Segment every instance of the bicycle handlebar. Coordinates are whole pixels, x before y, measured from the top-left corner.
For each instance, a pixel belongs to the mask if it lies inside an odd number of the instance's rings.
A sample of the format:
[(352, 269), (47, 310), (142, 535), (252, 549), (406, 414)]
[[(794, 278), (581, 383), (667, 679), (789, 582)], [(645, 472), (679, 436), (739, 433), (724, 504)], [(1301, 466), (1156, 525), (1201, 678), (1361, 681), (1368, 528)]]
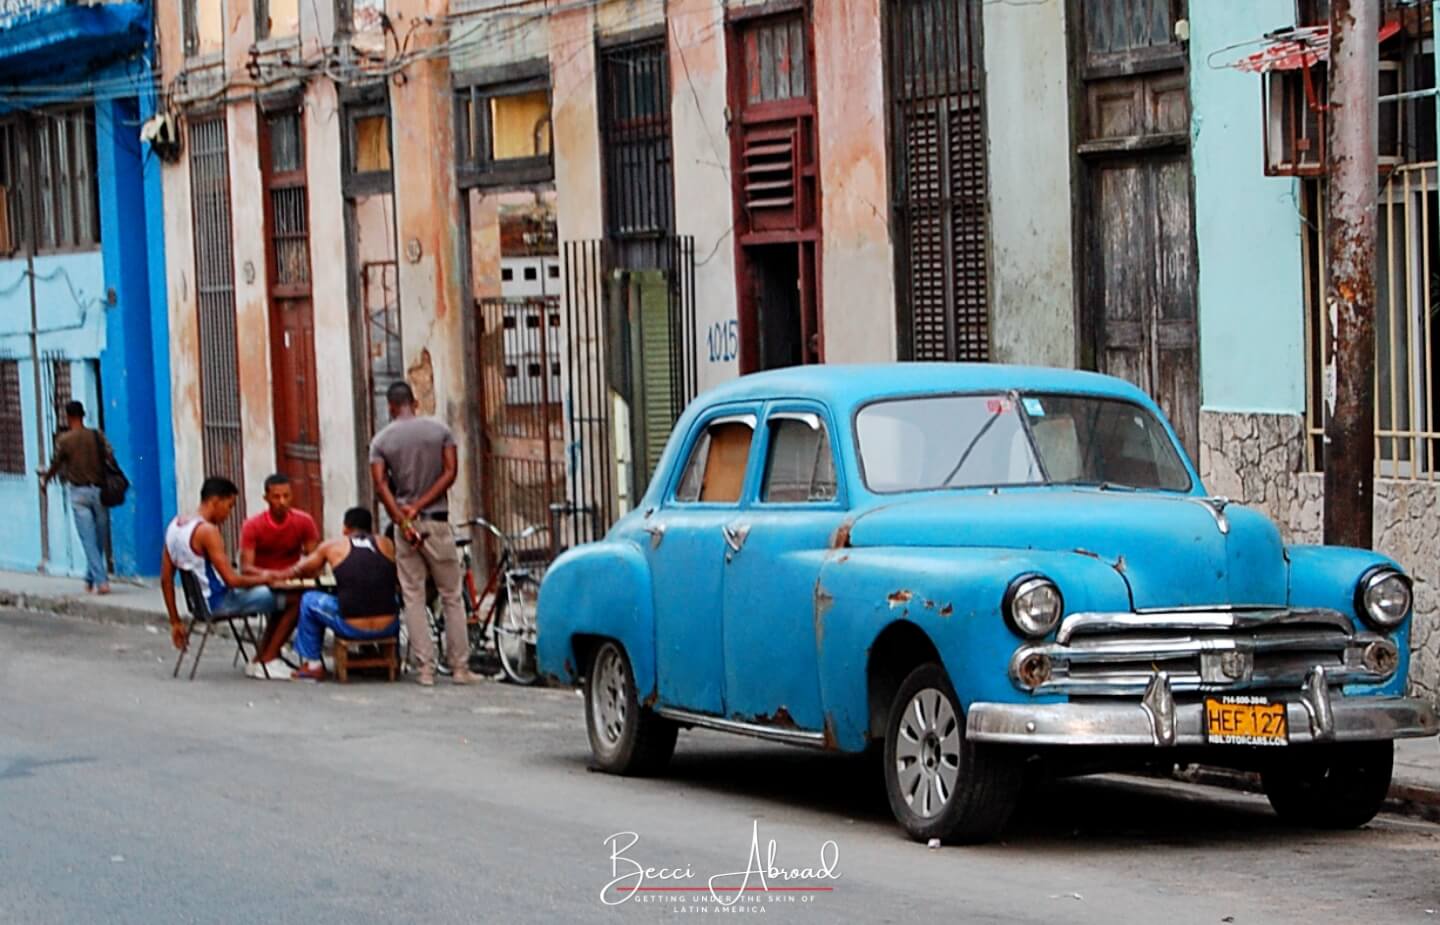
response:
[(549, 531), (549, 526), (530, 524), (517, 534), (509, 535), (505, 534), (495, 525), (483, 517), (477, 517), (463, 522), (458, 526), (465, 527), (479, 527), (490, 533), (503, 543), (510, 544), (518, 543), (538, 534)]

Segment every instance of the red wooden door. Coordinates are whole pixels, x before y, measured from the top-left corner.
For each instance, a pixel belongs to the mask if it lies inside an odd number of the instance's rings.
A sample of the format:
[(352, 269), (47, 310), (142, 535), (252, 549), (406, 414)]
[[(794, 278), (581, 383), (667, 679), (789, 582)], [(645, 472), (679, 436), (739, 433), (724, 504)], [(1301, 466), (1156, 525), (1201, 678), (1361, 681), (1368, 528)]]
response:
[(277, 470), (291, 478), (294, 506), (311, 514), (318, 522), (323, 522), (323, 494), (320, 461), (318, 410), (315, 382), (314, 328), (312, 303), (309, 298), (274, 298), (271, 309), (273, 394), (277, 459)]
[(262, 153), (266, 194), (266, 220), (274, 422), (277, 471), (291, 478), (294, 505), (324, 524), (314, 331), (308, 239), (308, 205), (304, 155), (303, 125), (298, 107), (278, 109), (265, 115)]

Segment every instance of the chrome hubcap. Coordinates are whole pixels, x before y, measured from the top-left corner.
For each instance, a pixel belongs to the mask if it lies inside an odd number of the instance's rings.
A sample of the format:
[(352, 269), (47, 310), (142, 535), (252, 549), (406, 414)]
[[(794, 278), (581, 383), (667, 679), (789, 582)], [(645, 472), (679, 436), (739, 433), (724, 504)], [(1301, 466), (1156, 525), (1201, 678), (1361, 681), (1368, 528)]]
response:
[(929, 819), (943, 811), (956, 787), (960, 771), (960, 728), (954, 708), (948, 698), (937, 689), (927, 688), (916, 693), (908, 703), (899, 725), (895, 750), (897, 781), (901, 795), (913, 813)]
[(623, 734), (628, 714), (628, 681), (621, 656), (614, 648), (608, 648), (597, 661), (591, 685), (592, 689), (591, 703), (592, 717), (600, 739), (607, 749), (617, 747)]

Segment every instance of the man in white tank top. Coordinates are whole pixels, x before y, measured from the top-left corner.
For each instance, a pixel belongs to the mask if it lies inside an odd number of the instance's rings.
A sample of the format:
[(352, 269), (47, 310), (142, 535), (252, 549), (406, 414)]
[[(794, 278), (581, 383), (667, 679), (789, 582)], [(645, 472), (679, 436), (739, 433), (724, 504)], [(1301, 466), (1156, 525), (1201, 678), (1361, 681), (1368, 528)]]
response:
[[(210, 477), (202, 485), (200, 506), (194, 515), (178, 515), (167, 526), (161, 564), (161, 588), (169, 619), (173, 645), (183, 651), (188, 643), (186, 628), (178, 613), (175, 591), (176, 571), (186, 571), (195, 575), (205, 593), (211, 612), (215, 614), (270, 614), (280, 609), (278, 600), (268, 585), (284, 577), (264, 570), (242, 575), (232, 568), (219, 527), (230, 516), (239, 494), (237, 486), (227, 478)], [(271, 676), (289, 678), (289, 670), (281, 662)], [(247, 676), (262, 676), (263, 670), (258, 666), (247, 666)]]

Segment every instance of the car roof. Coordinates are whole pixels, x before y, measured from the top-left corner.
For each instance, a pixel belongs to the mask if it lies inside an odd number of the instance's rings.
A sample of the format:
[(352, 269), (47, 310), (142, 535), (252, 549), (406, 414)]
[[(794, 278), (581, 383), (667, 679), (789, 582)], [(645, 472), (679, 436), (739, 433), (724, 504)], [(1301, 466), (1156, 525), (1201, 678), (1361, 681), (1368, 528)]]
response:
[(909, 362), (885, 364), (825, 364), (793, 367), (742, 376), (714, 388), (702, 395), (702, 404), (781, 398), (806, 398), (822, 401), (837, 409), (847, 409), (869, 401), (889, 396), (993, 390), (1072, 392), (1124, 399), (1152, 407), (1152, 401), (1140, 390), (1122, 379), (1090, 372), (1044, 367), (994, 364)]

